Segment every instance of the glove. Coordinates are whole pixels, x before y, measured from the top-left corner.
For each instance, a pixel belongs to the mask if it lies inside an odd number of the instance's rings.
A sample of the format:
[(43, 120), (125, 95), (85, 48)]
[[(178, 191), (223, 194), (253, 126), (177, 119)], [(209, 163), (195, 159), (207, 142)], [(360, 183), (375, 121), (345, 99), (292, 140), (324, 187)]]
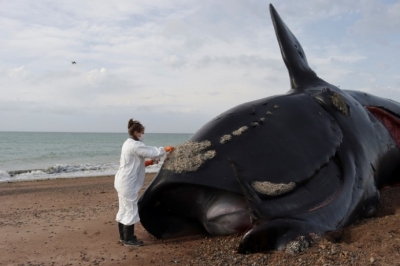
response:
[(146, 160), (145, 163), (145, 167), (150, 166), (148, 165), (153, 165), (154, 164), (154, 160)]
[(168, 146), (164, 147), (164, 149), (166, 152), (170, 152), (174, 150), (174, 147), (172, 146)]

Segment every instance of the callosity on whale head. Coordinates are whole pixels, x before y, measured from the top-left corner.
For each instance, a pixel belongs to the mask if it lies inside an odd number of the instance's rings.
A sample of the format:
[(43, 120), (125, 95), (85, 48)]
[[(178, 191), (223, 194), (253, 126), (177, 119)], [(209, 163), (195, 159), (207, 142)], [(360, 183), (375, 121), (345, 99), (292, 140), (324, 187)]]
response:
[(283, 58), (288, 69), (291, 83), (291, 90), (286, 94), (266, 98), (242, 104), (223, 113), (205, 125), (188, 141), (180, 145), (169, 155), (157, 176), (144, 193), (139, 202), (139, 212), (142, 224), (150, 233), (159, 238), (170, 237), (197, 232), (204, 229), (212, 235), (224, 235), (244, 233), (238, 251), (243, 253), (285, 248), (300, 240), (340, 229), (360, 218), (374, 216), (379, 200), (379, 187), (400, 182), (400, 105), (396, 102), (356, 91), (343, 91), (319, 78), (309, 66), (304, 52), (300, 44), (271, 5), (270, 12)]

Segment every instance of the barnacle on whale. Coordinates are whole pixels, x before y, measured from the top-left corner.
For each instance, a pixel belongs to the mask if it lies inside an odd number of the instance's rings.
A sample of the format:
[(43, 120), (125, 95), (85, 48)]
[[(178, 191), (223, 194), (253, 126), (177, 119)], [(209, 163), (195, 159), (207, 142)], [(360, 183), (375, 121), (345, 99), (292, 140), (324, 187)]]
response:
[(248, 127), (246, 126), (242, 126), (244, 127), (241, 127), (238, 129), (232, 132), (233, 135), (238, 136), (242, 134), (242, 133), (248, 129)]
[(296, 183), (295, 182), (291, 182), (287, 184), (281, 183), (273, 183), (266, 181), (261, 182), (257, 181), (252, 182), (252, 186), (258, 193), (270, 196), (276, 196), (284, 194), (291, 191), (296, 187)]
[(169, 154), (164, 163), (163, 166), (164, 169), (172, 171), (176, 173), (191, 172), (197, 171), (205, 162), (215, 157), (217, 151), (209, 149), (213, 146), (209, 140), (201, 142), (187, 141), (182, 144), (176, 146), (174, 151)]
[(220, 143), (223, 144), (224, 144), (232, 140), (232, 136), (228, 134), (227, 135), (223, 135), (220, 139)]
[(332, 104), (343, 114), (347, 117), (348, 115), (349, 117), (349, 109), (347, 104), (343, 96), (340, 94), (336, 92), (334, 92), (330, 97)]

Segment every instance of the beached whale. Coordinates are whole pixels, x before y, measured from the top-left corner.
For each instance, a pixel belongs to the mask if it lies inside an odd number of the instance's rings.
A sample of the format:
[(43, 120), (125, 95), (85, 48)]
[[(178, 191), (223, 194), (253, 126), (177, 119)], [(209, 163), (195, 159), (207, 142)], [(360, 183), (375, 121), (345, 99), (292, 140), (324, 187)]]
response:
[(139, 202), (139, 212), (144, 228), (158, 238), (172, 237), (195, 232), (199, 228), (203, 228), (212, 235), (223, 235), (245, 233), (237, 250), (242, 253), (286, 248), (290, 245), (294, 247), (318, 235), (338, 230), (360, 218), (374, 216), (380, 199), (379, 188), (400, 182), (400, 104), (394, 101), (355, 91), (345, 91), (320, 79), (309, 66), (304, 52), (300, 44), (282, 20), (271, 4), (270, 11), (282, 55), (290, 75), (291, 89), (288, 93), (245, 103), (226, 111), (205, 125), (187, 142), (180, 145), (169, 155), (157, 176), (144, 193)]

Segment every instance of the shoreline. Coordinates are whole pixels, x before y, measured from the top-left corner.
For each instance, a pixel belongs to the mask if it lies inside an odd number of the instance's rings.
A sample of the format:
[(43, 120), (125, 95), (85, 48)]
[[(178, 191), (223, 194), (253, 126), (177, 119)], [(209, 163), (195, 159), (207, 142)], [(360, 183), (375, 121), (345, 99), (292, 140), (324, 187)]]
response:
[[(38, 181), (39, 180), (63, 179), (74, 178), (87, 178), (94, 177), (115, 176), (118, 170), (119, 165), (112, 166), (111, 163), (100, 163), (102, 164), (92, 165), (88, 164), (82, 165), (58, 165), (46, 168), (39, 169), (19, 170), (12, 170), (10, 171), (0, 170), (0, 183), (11, 182)], [(158, 164), (153, 165), (146, 167), (146, 174), (154, 174), (158, 173), (162, 166), (163, 161)]]
[[(118, 197), (113, 185), (114, 176), (102, 176), (24, 181), (0, 183), (0, 236), (0, 265), (212, 265), (400, 265), (393, 262), (400, 262), (400, 187), (387, 188), (381, 192), (382, 198), (377, 217), (363, 220), (342, 230), (334, 242), (325, 237), (305, 251), (295, 256), (281, 251), (273, 251), (247, 255), (235, 253), (242, 236), (214, 237), (207, 235), (197, 235), (166, 240), (157, 240), (152, 236), (138, 223), (135, 227), (135, 233), (145, 244), (141, 247), (125, 247), (119, 243), (118, 227), (115, 218), (118, 208)], [(141, 194), (157, 174), (147, 172)]]

